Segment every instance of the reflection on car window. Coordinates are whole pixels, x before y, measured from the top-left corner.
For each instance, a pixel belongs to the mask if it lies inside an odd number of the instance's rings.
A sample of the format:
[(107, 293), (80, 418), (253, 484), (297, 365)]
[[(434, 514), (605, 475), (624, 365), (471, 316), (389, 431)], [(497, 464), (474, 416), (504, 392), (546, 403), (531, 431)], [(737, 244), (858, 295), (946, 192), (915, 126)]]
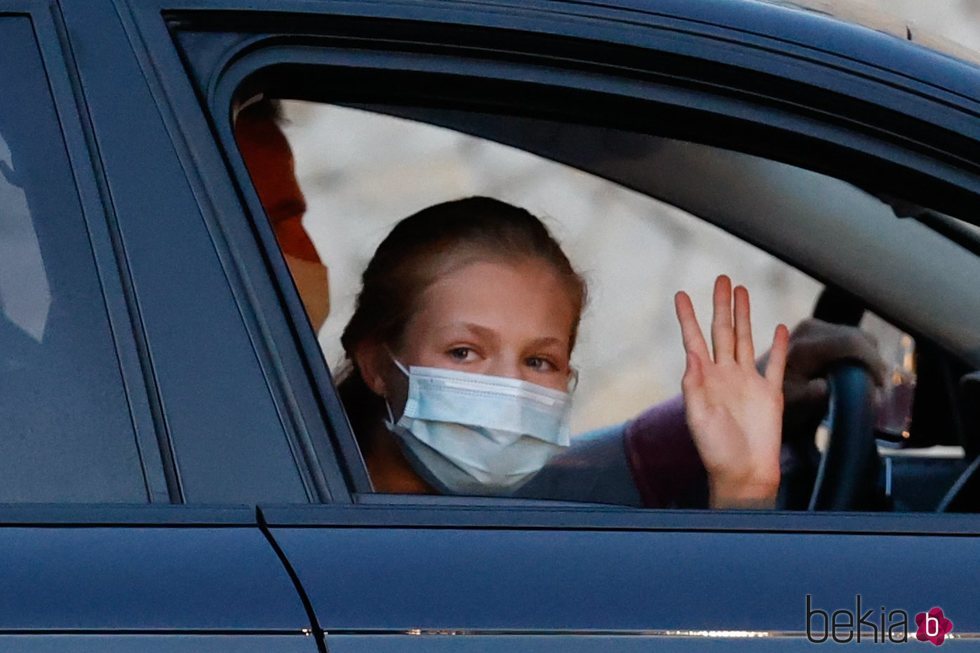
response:
[(28, 18), (0, 18), (0, 151), (0, 425), (0, 502), (145, 502), (147, 498), (140, 462), (91, 248), (47, 82)]
[(0, 291), (0, 303), (7, 318), (37, 342), (42, 341), (51, 301), (50, 290), (40, 251), (37, 235), (33, 228), (24, 190), (16, 183), (16, 172), (12, 166), (11, 154), (6, 142), (0, 134), (0, 206), (5, 207), (0, 217)]

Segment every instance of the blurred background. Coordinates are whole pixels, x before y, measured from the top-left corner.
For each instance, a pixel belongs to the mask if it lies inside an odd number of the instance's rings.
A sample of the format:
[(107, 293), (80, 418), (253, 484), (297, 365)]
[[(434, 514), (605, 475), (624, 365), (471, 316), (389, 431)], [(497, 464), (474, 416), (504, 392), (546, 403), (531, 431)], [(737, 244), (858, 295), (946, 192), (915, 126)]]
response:
[(901, 18), (911, 23), (913, 27), (918, 27), (956, 42), (973, 50), (980, 50), (980, 0), (865, 0), (862, 4), (884, 13)]
[[(330, 272), (332, 312), (318, 336), (327, 361), (335, 370), (344, 356), (338, 339), (351, 314), (361, 274), (375, 248), (395, 222), (431, 204), (472, 195), (491, 195), (525, 208), (545, 220), (589, 285), (589, 297), (573, 362), (580, 372), (573, 413), (573, 433), (628, 419), (648, 406), (677, 394), (683, 367), (682, 350), (671, 297), (680, 288), (692, 293), (702, 324), (709, 318), (711, 284), (717, 274), (728, 274), (752, 292), (756, 351), (764, 351), (778, 322), (791, 326), (809, 315), (822, 286), (786, 264), (687, 214), (606, 181), (518, 150), (436, 127), (357, 110), (288, 100), (284, 103), (285, 132), (293, 147), (299, 180), (309, 205), (304, 223)], [(980, 0), (879, 0), (847, 4), (887, 13), (976, 50), (980, 48)]]

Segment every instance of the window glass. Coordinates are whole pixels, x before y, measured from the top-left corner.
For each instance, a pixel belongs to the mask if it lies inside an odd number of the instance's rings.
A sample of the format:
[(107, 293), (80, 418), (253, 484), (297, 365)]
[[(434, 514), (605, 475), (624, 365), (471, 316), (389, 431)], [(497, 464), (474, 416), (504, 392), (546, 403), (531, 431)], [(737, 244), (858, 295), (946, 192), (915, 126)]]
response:
[(27, 18), (1, 18), (0, 23), (0, 143), (0, 367), (0, 502), (143, 502), (147, 498), (137, 449), (94, 261), (71, 170), (31, 24)]
[[(829, 223), (860, 209), (892, 223), (892, 208), (858, 188), (801, 169), (698, 145), (615, 132), (461, 112), (378, 106), (341, 106), (290, 100), (270, 103), (264, 99), (240, 111), (236, 125), (238, 141), (334, 376), (377, 493), (488, 495), (648, 507), (707, 507), (710, 501), (703, 458), (686, 425), (680, 393), (686, 362), (673, 298), (678, 289), (689, 292), (707, 339), (715, 279), (724, 274), (750, 289), (755, 352), (761, 369), (777, 323), (793, 326), (795, 349), (841, 347), (841, 358), (874, 359), (891, 380), (896, 364), (914, 377), (912, 341), (882, 320), (864, 324), (865, 335), (809, 320), (824, 286), (791, 265), (675, 206), (651, 197), (662, 184), (676, 183), (691, 191), (706, 213), (724, 213), (715, 197), (757, 217), (763, 229), (787, 232), (787, 252), (808, 238), (808, 217), (823, 213)], [(485, 275), (462, 281), (464, 275), (495, 256), (479, 252), (441, 267), (437, 255), (403, 268), (391, 267), (397, 250), (380, 245), (400, 220), (440, 203), (476, 196), (497, 199), (539, 216), (588, 288), (570, 360), (571, 381), (549, 386), (547, 371), (565, 362), (546, 348), (519, 351), (514, 360), (525, 372), (493, 365), (509, 341), (506, 329), (545, 316), (527, 329), (546, 331), (550, 317), (563, 314), (569, 284), (559, 280), (552, 290), (524, 296), (527, 279), (541, 277), (541, 268), (522, 268), (502, 254)], [(825, 445), (818, 432), (830, 394), (817, 369), (794, 373), (810, 375), (787, 400), (780, 463), (783, 481), (776, 507), (806, 509)], [(504, 381), (491, 388), (458, 371), (535, 382), (536, 386), (570, 391), (569, 443), (539, 438), (514, 439), (506, 394), (522, 394), (528, 387)], [(941, 496), (962, 468), (962, 457), (936, 474), (899, 473), (881, 441), (883, 462), (865, 470), (871, 485), (881, 485), (875, 509), (932, 510), (935, 505), (905, 501), (929, 484), (931, 496)], [(507, 286), (508, 317), (487, 337), (460, 315)], [(896, 410), (910, 384), (902, 382), (879, 407), (878, 431), (895, 432)], [(705, 187), (681, 178), (678, 170), (645, 167), (647, 159), (704, 167)], [(404, 340), (418, 323), (434, 334), (457, 318), (473, 333)], [(532, 432), (551, 412), (524, 404), (518, 422)], [(379, 325), (373, 336), (387, 345), (357, 349), (358, 335)], [(411, 283), (425, 289), (407, 308), (394, 308)], [(370, 301), (361, 294), (364, 283), (388, 277), (397, 283), (378, 285)], [(364, 383), (350, 384), (354, 355)], [(599, 176), (608, 175), (646, 190), (650, 196)], [(732, 185), (727, 196), (710, 187), (721, 179)], [(440, 283), (457, 276), (462, 290), (446, 290)], [(832, 227), (813, 228), (818, 245)], [(469, 396), (428, 389), (461, 387)], [(874, 336), (881, 338), (883, 362), (875, 354)], [(487, 442), (472, 446), (474, 430)], [(519, 280), (508, 287), (508, 268)], [(481, 205), (467, 204), (475, 219)], [(512, 459), (499, 453), (511, 446)]]

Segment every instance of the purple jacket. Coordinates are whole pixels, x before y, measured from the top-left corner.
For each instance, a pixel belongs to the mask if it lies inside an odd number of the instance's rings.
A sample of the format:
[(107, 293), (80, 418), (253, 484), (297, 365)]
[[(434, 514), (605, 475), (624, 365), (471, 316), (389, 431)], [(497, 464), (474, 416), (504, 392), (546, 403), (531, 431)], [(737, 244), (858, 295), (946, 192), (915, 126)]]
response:
[(653, 508), (686, 507), (708, 507), (707, 476), (686, 423), (682, 395), (653, 407), (625, 424), (624, 445), (633, 480), (640, 494), (644, 507)]
[(577, 436), (569, 450), (555, 457), (536, 475), (512, 495), (517, 497), (608, 504), (652, 508), (685, 508), (708, 507), (707, 477), (686, 424), (682, 397), (678, 397), (651, 408), (630, 421)]

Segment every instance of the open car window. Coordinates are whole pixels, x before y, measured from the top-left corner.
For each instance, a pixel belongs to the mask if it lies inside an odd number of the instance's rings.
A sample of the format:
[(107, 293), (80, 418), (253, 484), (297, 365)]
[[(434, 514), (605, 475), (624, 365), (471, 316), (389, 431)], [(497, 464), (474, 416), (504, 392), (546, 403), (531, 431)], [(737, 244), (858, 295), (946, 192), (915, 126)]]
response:
[[(711, 285), (717, 274), (727, 274), (751, 290), (756, 351), (764, 353), (776, 323), (798, 324), (818, 309), (826, 287), (864, 309), (854, 296), (872, 297), (875, 309), (903, 326), (867, 317), (864, 327), (879, 336), (890, 375), (915, 373), (913, 335), (940, 321), (962, 320), (928, 297), (929, 285), (942, 277), (942, 256), (957, 258), (957, 271), (977, 267), (975, 255), (923, 223), (896, 217), (895, 208), (876, 195), (832, 178), (772, 161), (694, 143), (606, 129), (457, 110), (383, 105), (338, 105), (284, 99), (268, 117), (279, 125), (291, 150), (298, 188), (279, 192), (299, 201), (269, 200), (268, 173), (252, 154), (245, 157), (335, 380), (351, 368), (340, 338), (353, 312), (363, 272), (375, 249), (397, 221), (438, 202), (479, 195), (502, 199), (540, 216), (588, 282), (588, 298), (572, 360), (577, 376), (571, 411), (572, 454), (501, 496), (639, 507), (706, 507), (704, 475), (677, 408), (684, 358), (671, 296), (682, 288), (692, 295), (703, 324), (709, 320)], [(875, 425), (888, 427), (875, 444), (881, 458), (862, 472), (882, 500), (875, 510), (933, 511), (962, 473), (974, 450), (967, 430), (953, 431), (922, 416), (912, 428), (912, 396), (944, 397), (957, 412), (968, 411), (935, 374), (925, 384), (888, 379), (879, 395)], [(778, 507), (802, 510), (827, 443), (819, 432), (809, 440), (810, 460), (798, 452), (784, 452), (784, 479), (800, 486)], [(626, 432), (653, 414), (644, 436), (653, 444), (637, 451), (623, 444)], [(923, 340), (953, 375), (970, 371), (937, 342)], [(313, 261), (329, 268), (329, 288), (314, 270)], [(668, 483), (637, 481), (637, 474), (669, 477)], [(363, 434), (355, 433), (367, 461)], [(906, 264), (919, 266), (918, 274), (908, 274)], [(909, 255), (906, 261), (894, 260), (899, 250)], [(976, 334), (947, 331), (968, 340)], [(917, 399), (924, 406), (944, 399)], [(909, 420), (896, 433), (894, 421)], [(243, 154), (250, 147), (238, 134)], [(664, 420), (665, 406), (676, 414)]]
[[(628, 420), (651, 405), (678, 395), (685, 361), (672, 301), (673, 293), (684, 288), (693, 296), (699, 315), (710, 316), (710, 292), (715, 276), (723, 273), (759, 292), (752, 307), (761, 352), (779, 321), (794, 323), (809, 315), (821, 287), (813, 279), (749, 244), (668, 204), (548, 158), (452, 129), (368, 110), (315, 103), (287, 101), (283, 103), (284, 129), (296, 158), (297, 177), (308, 204), (303, 223), (330, 272), (331, 312), (318, 336), (328, 364), (336, 370), (345, 362), (340, 336), (351, 315), (365, 265), (380, 242), (396, 222), (434, 203), (476, 195), (493, 196), (529, 210), (544, 220), (587, 281), (589, 295), (572, 361), (579, 373), (572, 413), (572, 432), (582, 433)], [(581, 145), (617, 155), (601, 142)]]

